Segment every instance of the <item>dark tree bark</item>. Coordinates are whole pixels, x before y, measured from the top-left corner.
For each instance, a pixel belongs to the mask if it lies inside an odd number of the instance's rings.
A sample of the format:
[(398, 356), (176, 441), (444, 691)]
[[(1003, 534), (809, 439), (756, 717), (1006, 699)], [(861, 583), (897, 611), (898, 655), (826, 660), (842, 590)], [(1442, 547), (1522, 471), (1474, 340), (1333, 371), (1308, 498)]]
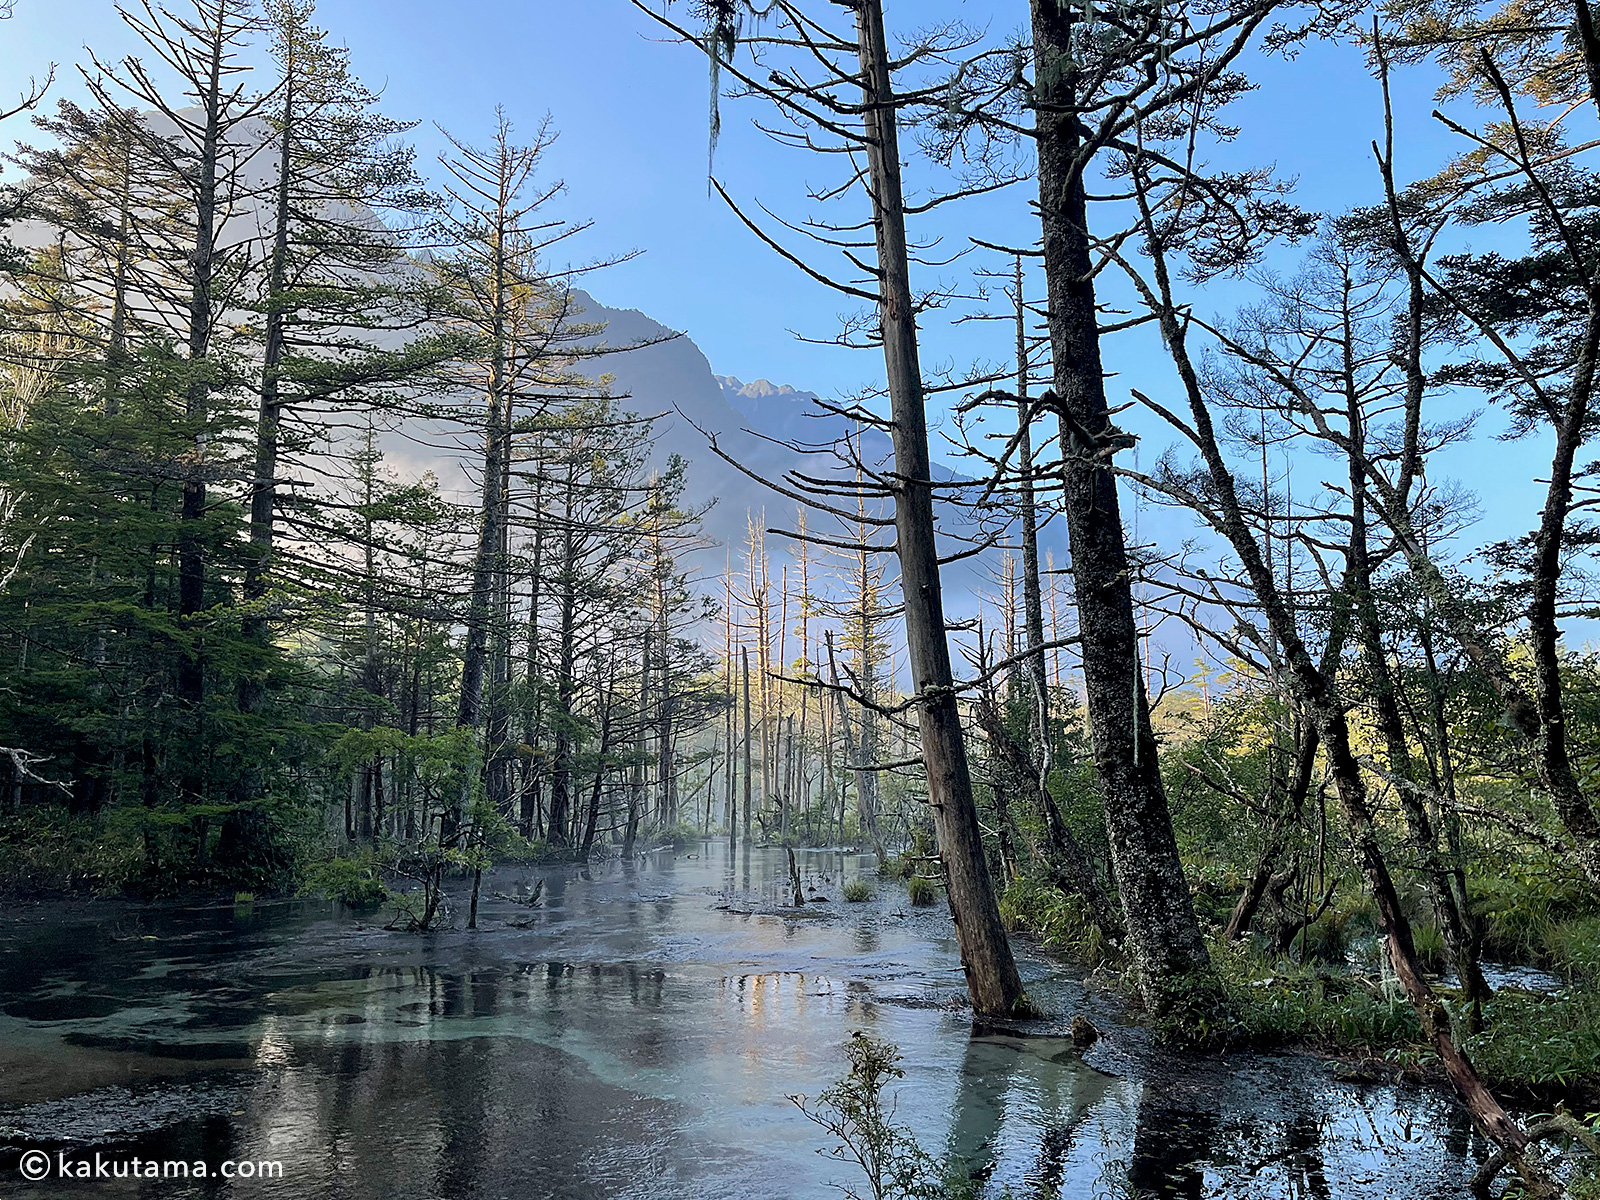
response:
[(1115, 479), (1103, 458), (1110, 450), (1084, 444), (1083, 431), (1096, 436), (1110, 427), (1099, 344), (1097, 310), (1091, 268), (1084, 172), (1089, 156), (1081, 142), (1075, 104), (1069, 8), (1047, 0), (1032, 0), (1040, 203), (1055, 379), (1053, 407), (1060, 416), (1065, 516), (1069, 534), (1087, 707), (1116, 882), (1125, 917), (1126, 943), (1147, 1006), (1164, 1013), (1179, 994), (1215, 993), (1215, 983), (1174, 837), (1140, 665), (1127, 555)]
[(750, 838), (752, 825), (752, 721), (749, 656), (747, 647), (740, 646), (743, 680), (743, 724), (744, 728), (743, 749), (743, 836), (747, 847)]

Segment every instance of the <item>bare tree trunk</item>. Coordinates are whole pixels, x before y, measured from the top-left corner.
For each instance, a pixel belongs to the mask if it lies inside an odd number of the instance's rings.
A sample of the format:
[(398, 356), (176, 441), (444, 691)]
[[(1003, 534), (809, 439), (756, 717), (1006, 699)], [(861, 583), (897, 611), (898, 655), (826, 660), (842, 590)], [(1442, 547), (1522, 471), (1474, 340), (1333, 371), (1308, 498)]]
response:
[(611, 749), (612, 715), (613, 696), (609, 692), (601, 697), (599, 739), (594, 780), (587, 808), (578, 857), (580, 863), (587, 864), (590, 859), (591, 850), (598, 826), (603, 781), (606, 773), (606, 758)]
[(974, 1011), (982, 1015), (1009, 1016), (1031, 1012), (1000, 917), (982, 843), (953, 680), (939, 575), (923, 385), (918, 354), (915, 303), (910, 283), (896, 111), (880, 0), (860, 0), (856, 7), (866, 140), (880, 285), (878, 314), (889, 387), (896, 476), (895, 516), (906, 631), (930, 801), (945, 872), (947, 893)]
[(625, 828), (622, 857), (627, 860), (633, 859), (639, 821), (644, 801), (649, 699), (650, 664), (650, 634), (646, 633), (642, 650), (638, 707), (634, 746), (634, 762), (629, 786), (627, 823)]
[(1064, 891), (1082, 897), (1093, 921), (1109, 945), (1121, 944), (1123, 932), (1088, 853), (1066, 825), (1052, 797), (1041, 787), (1037, 770), (1026, 749), (1015, 740), (1006, 728), (993, 695), (980, 694), (973, 709), (998, 758), (1022, 791), (1047, 833), (1043, 847), (1028, 838), (1030, 848), (1053, 883)]
[(752, 813), (752, 720), (750, 686), (750, 669), (748, 648), (741, 645), (744, 696), (743, 703), (744, 742), (743, 749), (743, 836), (747, 847), (751, 833)]
[[(1382, 642), (1382, 633), (1372, 586), (1363, 481), (1360, 464), (1351, 462), (1352, 504), (1351, 571), (1354, 594), (1355, 621), (1367, 670), (1376, 722), (1384, 742), (1397, 798), (1407, 826), (1411, 846), (1426, 885), (1444, 943), (1458, 975), (1464, 998), (1474, 1010), (1489, 998), (1489, 989), (1478, 960), (1469, 911), (1459, 906), (1451, 882), (1453, 871), (1440, 853), (1437, 834), (1416, 783), (1393, 678)], [(1353, 394), (1350, 399), (1352, 440), (1360, 435), (1361, 419)]]
[(1290, 779), (1283, 810), (1278, 813), (1268, 833), (1256, 869), (1232, 911), (1223, 936), (1230, 941), (1240, 940), (1248, 933), (1253, 919), (1266, 895), (1289, 827), (1300, 818), (1312, 779), (1320, 738), (1314, 723), (1296, 722), (1301, 726), (1296, 747), (1294, 775)]
[[(199, 157), (192, 168), (196, 186), (196, 236), (189, 263), (192, 272), (188, 322), (188, 351), (193, 377), (187, 387), (185, 418), (195, 426), (193, 472), (183, 483), (179, 545), (179, 616), (182, 624), (192, 626), (205, 601), (205, 548), (202, 527), (207, 512), (205, 471), (211, 386), (208, 373), (199, 366), (209, 358), (213, 318), (213, 287), (216, 264), (216, 226), (224, 97), (221, 87), (227, 48), (224, 30), (225, 11), (219, 2), (215, 9), (216, 27), (205, 50), (209, 71), (201, 97), (204, 124)], [(204, 698), (204, 655), (202, 639), (196, 638), (194, 652), (183, 655), (178, 666), (178, 692), (182, 701), (198, 713)]]
[(1317, 726), (1329, 771), (1386, 938), (1390, 961), (1428, 1039), (1479, 1132), (1495, 1144), (1517, 1170), (1530, 1196), (1551, 1200), (1562, 1192), (1523, 1128), (1502, 1107), (1454, 1041), (1448, 1016), (1424, 977), (1412, 933), (1381, 846), (1361, 768), (1353, 751), (1345, 711), (1326, 671), (1319, 669), (1301, 638), (1295, 622), (1243, 518), (1231, 472), (1223, 459), (1200, 381), (1186, 350), (1186, 330), (1172, 306), (1170, 281), (1159, 243), (1155, 243), (1154, 265), (1159, 295), (1157, 314), (1188, 398), (1193, 438), (1204, 460), (1211, 490), (1206, 507), (1216, 515), (1217, 531), (1226, 537), (1244, 569), (1252, 593), (1280, 646), (1294, 696)]
[(1017, 452), (1020, 483), (1018, 502), (1022, 536), (1022, 565), (1025, 637), (1028, 651), (1027, 669), (1035, 715), (1035, 752), (1042, 778), (1048, 771), (1050, 748), (1048, 684), (1043, 646), (1045, 641), (1037, 530), (1037, 513), (1033, 473), (1033, 453), (1030, 434), (1031, 408), (1028, 400), (1030, 383), (1026, 321), (1027, 311), (1023, 289), (1022, 263), (1020, 254), (1016, 259), (1014, 278), (1016, 313)]

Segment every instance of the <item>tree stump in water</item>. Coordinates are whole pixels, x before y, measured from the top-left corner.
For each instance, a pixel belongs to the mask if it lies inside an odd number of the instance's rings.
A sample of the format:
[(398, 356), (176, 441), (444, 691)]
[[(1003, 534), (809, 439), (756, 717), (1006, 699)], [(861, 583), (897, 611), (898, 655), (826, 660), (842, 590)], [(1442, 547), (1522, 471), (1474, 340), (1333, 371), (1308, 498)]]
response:
[(786, 847), (790, 877), (793, 895), (793, 903), (795, 907), (803, 907), (806, 901), (796, 860), (792, 847)]

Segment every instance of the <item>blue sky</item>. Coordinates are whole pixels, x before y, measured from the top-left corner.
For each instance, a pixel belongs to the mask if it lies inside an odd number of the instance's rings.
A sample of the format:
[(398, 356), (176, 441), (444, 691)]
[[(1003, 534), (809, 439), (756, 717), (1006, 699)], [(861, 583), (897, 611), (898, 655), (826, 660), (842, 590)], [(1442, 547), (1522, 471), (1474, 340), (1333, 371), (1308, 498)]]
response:
[[(527, 130), (549, 113), (561, 134), (549, 166), (569, 184), (558, 210), (596, 223), (574, 252), (577, 257), (644, 253), (594, 279), (590, 289), (609, 305), (639, 309), (694, 338), (719, 373), (772, 380), (831, 395), (876, 380), (882, 368), (873, 356), (804, 344), (788, 331), (827, 337), (847, 303), (763, 249), (706, 190), (707, 84), (704, 60), (684, 46), (666, 44), (627, 0), (321, 0), (318, 19), (349, 47), (362, 78), (383, 90), (389, 115), (425, 122), (414, 134), (426, 167), (441, 144), (433, 121), (470, 141), (486, 135), (497, 103)], [(1299, 180), (1298, 203), (1328, 213), (1374, 199), (1379, 185), (1369, 142), (1381, 130), (1379, 93), (1352, 47), (1322, 43), (1291, 60), (1255, 61), (1249, 68), (1261, 87), (1235, 107), (1247, 136), (1226, 152), (1234, 163), (1271, 163)], [(82, 95), (76, 67), (88, 45), (106, 59), (135, 50), (109, 0), (18, 0), (15, 18), (0, 27), (0, 88), (13, 92), (52, 59), (62, 64), (55, 94)], [(791, 219), (804, 215), (804, 187), (827, 181), (818, 164), (773, 145), (749, 126), (752, 106), (726, 102), (717, 172), (740, 201), (758, 200)], [(1544, 448), (1534, 441), (1509, 448), (1485, 438), (1447, 465), (1471, 484), (1489, 480), (1484, 540), (1531, 527)], [(1397, 79), (1402, 175), (1421, 175), (1440, 164), (1452, 140), (1429, 115), (1431, 78), (1411, 70)], [(935, 317), (924, 331), (925, 366), (1008, 360), (1010, 336), (1003, 324), (950, 325)], [(1000, 242), (1031, 242), (1026, 191), (1018, 189), (941, 218), (947, 246), (962, 243), (968, 229)], [(889, 0), (890, 26), (956, 17), (1001, 33), (1021, 20), (1026, 5), (934, 0)], [(1159, 348), (1135, 336), (1110, 347), (1107, 359), (1123, 383), (1172, 394)], [(1224, 312), (1248, 297), (1248, 287), (1224, 281), (1201, 298), (1201, 306)], [(1177, 517), (1152, 513), (1144, 536), (1179, 536)], [(1146, 422), (1146, 463), (1170, 439)], [(14, 121), (8, 139), (25, 133)]]
[[(685, 47), (665, 44), (627, 0), (319, 0), (319, 20), (352, 49), (354, 63), (367, 82), (383, 89), (389, 115), (425, 122), (413, 136), (428, 163), (440, 144), (433, 121), (470, 140), (487, 132), (496, 103), (527, 129), (549, 112), (561, 134), (550, 167), (570, 186), (560, 211), (596, 222), (580, 253), (599, 256), (640, 249), (642, 256), (595, 279), (593, 290), (613, 306), (636, 307), (694, 337), (720, 373), (772, 379), (825, 393), (852, 386), (875, 374), (871, 357), (798, 344), (787, 331), (826, 336), (844, 303), (759, 246), (706, 189), (707, 85), (704, 61)], [(1368, 197), (1376, 181), (1368, 142), (1375, 128), (1378, 96), (1353, 50), (1322, 45), (1292, 63), (1260, 63), (1262, 90), (1239, 106), (1239, 120), (1249, 131), (1248, 160), (1274, 163), (1300, 178), (1302, 204), (1331, 211)], [(82, 94), (74, 63), (84, 59), (83, 46), (111, 58), (136, 48), (108, 0), (19, 0), (16, 17), (0, 28), (0, 85), (13, 91), (51, 59), (62, 64), (56, 94)], [(747, 125), (755, 106), (726, 103), (717, 171), (740, 200), (758, 199), (787, 216), (800, 216), (803, 185), (819, 181), (818, 166), (772, 145)], [(948, 14), (1002, 32), (1021, 19), (1025, 5), (899, 0), (889, 5), (889, 18), (924, 23)], [(997, 240), (1029, 240), (1025, 190), (1018, 189), (946, 223), (964, 233), (969, 221)], [(927, 341), (934, 360), (1007, 355), (1005, 329), (986, 325), (951, 331), (935, 324)], [(1424, 127), (1420, 157), (1436, 158), (1437, 135)]]

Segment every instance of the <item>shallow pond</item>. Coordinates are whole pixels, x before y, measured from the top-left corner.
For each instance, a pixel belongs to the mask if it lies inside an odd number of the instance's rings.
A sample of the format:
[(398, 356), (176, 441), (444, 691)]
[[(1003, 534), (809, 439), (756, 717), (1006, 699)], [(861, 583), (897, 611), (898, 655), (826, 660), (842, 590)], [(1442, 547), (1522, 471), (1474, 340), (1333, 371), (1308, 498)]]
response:
[[(306, 902), (210, 908), (89, 904), (20, 907), (0, 921), (0, 1196), (311, 1197), (355, 1200), (823, 1197), (860, 1178), (819, 1152), (827, 1141), (787, 1097), (818, 1092), (843, 1072), (843, 1044), (854, 1029), (893, 1041), (905, 1056), (896, 1112), (931, 1152), (958, 1154), (987, 1173), (989, 1196), (1456, 1197), (1483, 1150), (1451, 1099), (1425, 1090), (1337, 1083), (1311, 1059), (1248, 1055), (1183, 1063), (1150, 1050), (1141, 1031), (1118, 1024), (1116, 1002), (1061, 964), (1017, 946), (1029, 991), (1060, 1019), (1017, 1032), (973, 1028), (946, 912), (909, 907), (902, 888), (884, 883), (869, 903), (842, 903), (841, 879), (872, 872), (871, 858), (819, 850), (799, 853), (802, 870), (827, 900), (796, 916), (781, 910), (788, 870), (782, 852), (706, 843), (578, 873), (570, 868), (504, 869), (485, 879), (479, 926), (420, 936), (384, 931), (379, 918)], [(209, 1179), (60, 1179), (60, 1163), (81, 1171), (99, 1154), (107, 1172), (134, 1159), (206, 1164)], [(1106, 1036), (1084, 1055), (1058, 1032), (1075, 1011), (1090, 1015)], [(223, 1164), (281, 1163), (282, 1179), (220, 1179)], [(44, 1151), (51, 1174), (36, 1184), (22, 1178), (24, 1151)], [(513, 902), (542, 877), (542, 908)]]

